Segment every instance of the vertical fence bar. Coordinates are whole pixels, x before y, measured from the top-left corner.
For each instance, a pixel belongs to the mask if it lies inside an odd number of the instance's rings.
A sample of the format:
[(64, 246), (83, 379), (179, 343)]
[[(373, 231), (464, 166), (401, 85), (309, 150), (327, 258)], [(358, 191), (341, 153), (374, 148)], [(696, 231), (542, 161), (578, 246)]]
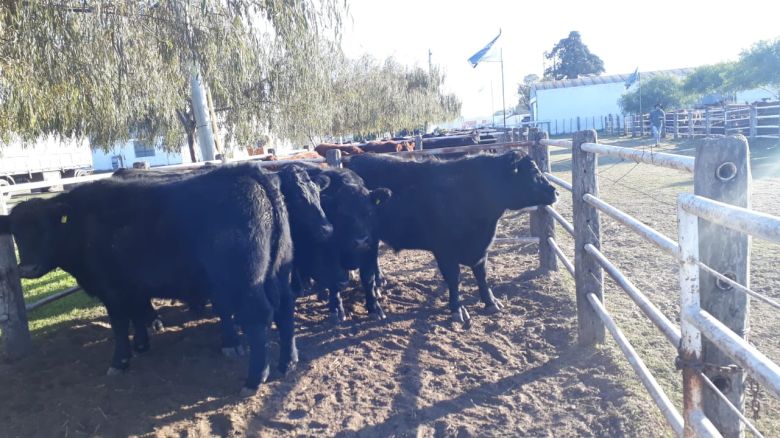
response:
[(423, 150), (423, 139), (422, 135), (417, 135), (416, 134), (414, 142), (415, 140), (414, 149), (417, 150)]
[(674, 137), (673, 135), (674, 140), (680, 139), (679, 138), (679, 111), (675, 111), (674, 116)]
[(750, 105), (750, 141), (755, 140), (757, 133), (757, 108), (755, 104)]
[(326, 162), (328, 166), (338, 168), (342, 168), (341, 151), (337, 149), (331, 149), (326, 152)]
[(702, 363), (702, 337), (700, 331), (689, 321), (687, 317), (698, 313), (700, 309), (700, 300), (699, 289), (700, 283), (699, 268), (696, 262), (699, 256), (698, 218), (684, 211), (678, 201), (677, 213), (678, 217), (678, 239), (681, 259), (679, 273), (679, 279), (681, 291), (681, 339), (678, 365), (682, 368), (683, 384), (683, 404), (684, 438), (696, 438), (704, 436), (717, 436), (717, 432), (713, 433), (712, 427), (703, 414), (703, 391), (704, 383), (698, 371)]
[[(697, 146), (694, 176), (694, 194), (745, 208), (750, 208), (750, 195), (751, 177), (748, 142), (743, 135), (713, 139)], [(699, 224), (699, 258), (704, 264), (749, 288), (750, 237), (738, 232), (700, 219)], [(700, 281), (701, 307), (742, 337), (746, 337), (748, 328), (749, 301), (748, 296), (702, 272)], [(745, 375), (740, 371), (731, 370), (727, 372), (720, 368), (735, 365), (733, 361), (716, 346), (705, 339), (702, 346), (703, 362), (715, 365), (705, 370), (707, 376), (736, 407), (744, 409), (744, 397)], [(708, 392), (704, 400), (704, 411), (723, 435), (730, 437), (741, 436), (744, 432), (744, 426), (736, 415), (716, 396)]]
[(693, 110), (688, 110), (688, 137), (691, 139), (695, 138), (694, 137), (695, 131), (693, 115)]
[(603, 303), (603, 271), (600, 265), (584, 248), (588, 243), (600, 250), (600, 222), (598, 210), (583, 201), (583, 195), (588, 194), (598, 197), (598, 184), (596, 172), (598, 162), (597, 155), (581, 150), (582, 143), (597, 143), (596, 131), (577, 131), (573, 136), (572, 149), (572, 187), (575, 234), (575, 276), (578, 319), (578, 340), (581, 345), (593, 345), (604, 341), (605, 327), (597, 314), (588, 301), (587, 295), (593, 292)]
[(705, 108), (705, 135), (710, 137), (711, 133), (711, 124), (712, 126), (711, 119), (711, 113), (709, 108)]
[[(23, 357), (31, 351), (32, 346), (22, 288), (17, 266), (17, 262), (12, 237), (8, 235), (0, 235), (0, 331), (2, 331), (2, 341), (4, 354), (11, 359), (17, 359)], [(0, 215), (6, 215), (10, 212), (7, 207), (5, 194), (0, 194)]]
[[(555, 238), (555, 229), (554, 218), (543, 208), (538, 208), (531, 213), (530, 222), (530, 227), (531, 235), (539, 238), (539, 267), (541, 273), (547, 273), (558, 270), (557, 259), (556, 255), (548, 242), (549, 237)], [(542, 172), (551, 172), (548, 146), (540, 143), (541, 140), (548, 138), (547, 132), (532, 132), (534, 143), (531, 149), (531, 157), (536, 163)]]

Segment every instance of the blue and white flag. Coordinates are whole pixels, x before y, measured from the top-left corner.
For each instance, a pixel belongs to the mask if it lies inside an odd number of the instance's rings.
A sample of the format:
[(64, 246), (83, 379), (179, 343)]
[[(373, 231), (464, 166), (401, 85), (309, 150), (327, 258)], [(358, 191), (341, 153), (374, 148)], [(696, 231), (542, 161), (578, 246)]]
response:
[(639, 78), (639, 74), (638, 67), (637, 67), (634, 73), (630, 75), (626, 82), (625, 83), (625, 88), (627, 89), (631, 87)]
[(489, 52), (493, 45), (501, 35), (501, 29), (498, 35), (483, 48), (467, 59), (472, 65), (475, 68), (478, 64), (486, 55)]

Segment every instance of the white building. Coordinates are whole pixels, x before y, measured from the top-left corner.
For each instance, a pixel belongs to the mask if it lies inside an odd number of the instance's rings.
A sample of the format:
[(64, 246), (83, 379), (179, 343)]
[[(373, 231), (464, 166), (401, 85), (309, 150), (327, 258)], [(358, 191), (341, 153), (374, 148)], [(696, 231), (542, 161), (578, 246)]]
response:
[(134, 162), (147, 161), (151, 167), (170, 165), (191, 163), (188, 147), (186, 144), (182, 146), (176, 151), (168, 152), (162, 149), (160, 144), (153, 146), (142, 141), (133, 139), (123, 143), (117, 143), (111, 150), (107, 151), (100, 149), (93, 149), (92, 154), (93, 168), (97, 171), (108, 171), (120, 168), (131, 168)]
[[(531, 86), (530, 102), (532, 118), (536, 121), (548, 121), (550, 125), (549, 129), (552, 134), (570, 133), (577, 130), (577, 118), (580, 118), (580, 129), (594, 128), (599, 129), (603, 128), (603, 116), (622, 114), (618, 103), (619, 99), (626, 91), (626, 83), (632, 74), (618, 74), (605, 76), (590, 76), (572, 79), (539, 82)], [(693, 69), (676, 69), (670, 70), (647, 72), (640, 72), (641, 80), (644, 81), (658, 75), (670, 75), (682, 78), (693, 71)], [(648, 102), (648, 109), (652, 108), (653, 102)]]

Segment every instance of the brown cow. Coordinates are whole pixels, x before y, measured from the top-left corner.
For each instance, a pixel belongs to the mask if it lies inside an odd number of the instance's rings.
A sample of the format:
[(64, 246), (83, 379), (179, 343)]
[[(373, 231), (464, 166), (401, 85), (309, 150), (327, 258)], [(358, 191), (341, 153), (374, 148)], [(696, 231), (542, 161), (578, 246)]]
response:
[(262, 159), (262, 161), (275, 161), (298, 160), (304, 160), (315, 159), (320, 158), (320, 155), (315, 152), (311, 151), (306, 151), (286, 156), (279, 157), (281, 156), (270, 155)]
[(359, 147), (354, 145), (340, 144), (334, 144), (324, 143), (316, 146), (315, 149), (316, 153), (323, 157), (326, 157), (327, 151), (333, 149), (339, 149), (344, 156), (362, 154), (364, 151)]
[(414, 150), (414, 143), (409, 141), (397, 141), (390, 140), (386, 141), (371, 141), (358, 146), (367, 153), (389, 153)]

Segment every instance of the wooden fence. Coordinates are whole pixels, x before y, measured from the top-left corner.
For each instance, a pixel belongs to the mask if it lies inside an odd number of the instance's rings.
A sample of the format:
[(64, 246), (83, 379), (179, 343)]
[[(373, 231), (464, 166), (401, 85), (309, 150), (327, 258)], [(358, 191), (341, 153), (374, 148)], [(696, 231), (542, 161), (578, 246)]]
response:
[[(716, 108), (671, 110), (665, 113), (664, 128), (664, 134), (675, 139), (682, 138), (692, 138), (741, 134), (751, 140), (758, 138), (780, 138), (780, 102), (768, 102), (749, 105), (732, 105)], [(635, 138), (651, 134), (649, 114), (628, 114), (625, 119), (625, 126), (624, 135), (630, 135)]]
[[(751, 175), (747, 140), (742, 136), (717, 138), (699, 146), (694, 157), (651, 152), (599, 144), (594, 130), (576, 132), (571, 140), (547, 140), (545, 135), (538, 136), (538, 143), (544, 148), (551, 146), (571, 148), (572, 154), (572, 184), (548, 174), (551, 181), (572, 192), (574, 224), (569, 223), (551, 207), (548, 212), (575, 240), (574, 263), (567, 257), (556, 243), (554, 229), (540, 236), (543, 247), (546, 243), (575, 278), (578, 315), (578, 340), (583, 345), (602, 343), (607, 331), (615, 340), (677, 436), (742, 436), (745, 426), (758, 436), (762, 436), (743, 415), (746, 374), (753, 378), (776, 397), (780, 398), (780, 368), (745, 340), (750, 296), (780, 310), (780, 303), (749, 289), (749, 234), (780, 243), (780, 218), (749, 211)], [(598, 156), (607, 156), (694, 173), (694, 194), (682, 194), (678, 201), (679, 228), (677, 242), (598, 198)], [(680, 263), (681, 323), (680, 328), (660, 311), (601, 251), (600, 214), (605, 214), (656, 246)], [(680, 353), (674, 363), (682, 370), (684, 407), (681, 415), (672, 403), (604, 306), (603, 280), (605, 271), (629, 296)]]
[[(32, 351), (32, 344), (30, 336), (27, 316), (28, 312), (68, 296), (81, 290), (78, 286), (64, 290), (32, 303), (25, 303), (12, 239), (8, 236), (0, 236), (0, 331), (4, 354), (13, 359), (23, 357)], [(412, 157), (475, 154), (484, 152), (499, 153), (517, 149), (525, 150), (528, 154), (535, 142), (524, 140), (513, 141), (521, 136), (519, 130), (511, 130), (510, 135), (511, 142), (422, 150), (422, 137), (416, 137), (416, 151), (396, 153), (399, 155)], [(10, 213), (7, 202), (10, 194), (55, 186), (69, 186), (91, 182), (112, 177), (112, 172), (94, 175), (50, 181), (45, 181), (0, 187), (0, 216)], [(218, 165), (228, 162), (255, 162), (258, 166), (272, 168), (279, 165), (298, 162), (302, 163), (319, 164), (326, 163), (330, 166), (341, 167), (343, 162), (348, 161), (350, 157), (342, 157), (339, 150), (330, 150), (326, 158), (302, 160), (259, 161), (255, 159), (245, 160), (216, 161), (157, 167), (164, 170), (183, 170), (199, 168), (205, 165)], [(535, 235), (496, 239), (496, 243), (522, 243), (531, 244), (539, 242), (540, 229), (532, 229)], [(543, 216), (544, 212), (532, 207), (524, 210), (531, 213), (533, 223), (539, 223), (537, 216)]]

